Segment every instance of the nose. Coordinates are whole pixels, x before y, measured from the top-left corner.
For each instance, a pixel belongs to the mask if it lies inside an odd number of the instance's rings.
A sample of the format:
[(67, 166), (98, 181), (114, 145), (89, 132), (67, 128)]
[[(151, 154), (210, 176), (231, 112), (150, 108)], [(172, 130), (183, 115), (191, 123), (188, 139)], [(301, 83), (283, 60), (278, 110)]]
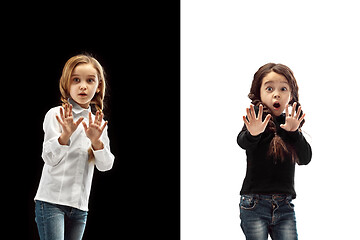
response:
[(279, 99), (280, 97), (280, 95), (278, 91), (275, 91), (273, 96), (275, 99)]
[(86, 90), (86, 88), (87, 88), (85, 83), (82, 83), (80, 86), (80, 90)]

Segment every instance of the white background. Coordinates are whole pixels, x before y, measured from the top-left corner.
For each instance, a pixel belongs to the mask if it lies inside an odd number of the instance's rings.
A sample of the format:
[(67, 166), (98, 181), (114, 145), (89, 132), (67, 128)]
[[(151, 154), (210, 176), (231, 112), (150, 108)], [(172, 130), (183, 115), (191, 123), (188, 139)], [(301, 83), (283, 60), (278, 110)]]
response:
[(283, 63), (292, 69), (298, 82), (300, 101), (307, 116), (303, 130), (308, 133), (313, 151), (313, 157), (309, 166), (296, 166), (295, 187), (298, 196), (294, 201), (296, 211), (299, 239), (358, 239), (360, 219), (356, 218), (360, 213), (358, 202), (360, 195), (360, 165), (358, 137), (360, 131), (358, 127), (359, 109), (358, 103), (360, 86), (360, 18), (358, 2), (345, 0), (337, 1), (318, 1), (314, 0), (288, 1), (273, 0), (269, 1), (211, 0), (181, 0), (181, 240), (245, 239), (240, 227), (239, 210), (239, 194), (246, 169), (246, 153), (236, 144), (236, 138), (243, 125), (242, 118), (250, 101), (247, 96), (253, 76), (259, 67), (268, 62)]

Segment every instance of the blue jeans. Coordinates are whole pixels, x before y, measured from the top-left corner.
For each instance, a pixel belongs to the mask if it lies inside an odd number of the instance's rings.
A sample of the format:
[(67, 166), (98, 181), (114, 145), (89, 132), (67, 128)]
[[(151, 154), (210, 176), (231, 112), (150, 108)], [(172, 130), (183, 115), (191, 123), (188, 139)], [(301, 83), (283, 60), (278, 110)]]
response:
[(40, 240), (81, 240), (84, 232), (87, 218), (87, 211), (83, 211), (72, 207), (49, 203), (41, 201), (35, 200), (35, 220), (37, 224)]
[(291, 196), (281, 195), (242, 195), (240, 201), (240, 211), (241, 227), (245, 235), (247, 240), (263, 240), (268, 239), (268, 233), (273, 240), (296, 240), (298, 239), (294, 206), (291, 202), (292, 198)]

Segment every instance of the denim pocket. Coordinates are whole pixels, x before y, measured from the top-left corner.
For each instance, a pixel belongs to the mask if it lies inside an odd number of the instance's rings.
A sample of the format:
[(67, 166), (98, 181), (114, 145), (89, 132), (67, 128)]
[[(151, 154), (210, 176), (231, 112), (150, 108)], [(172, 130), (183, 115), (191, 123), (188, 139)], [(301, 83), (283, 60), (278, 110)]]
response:
[(256, 199), (253, 198), (255, 197), (248, 195), (242, 195), (240, 201), (240, 208), (246, 210), (251, 210), (255, 208), (257, 204), (258, 200)]

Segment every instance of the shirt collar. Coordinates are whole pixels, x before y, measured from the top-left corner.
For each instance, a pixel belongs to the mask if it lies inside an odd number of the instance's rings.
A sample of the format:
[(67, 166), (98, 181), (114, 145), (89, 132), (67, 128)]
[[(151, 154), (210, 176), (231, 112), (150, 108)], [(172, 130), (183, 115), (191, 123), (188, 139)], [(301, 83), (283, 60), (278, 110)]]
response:
[(79, 114), (84, 112), (85, 110), (86, 112), (87, 114), (90, 110), (91, 112), (90, 104), (89, 107), (87, 109), (83, 108), (74, 101), (73, 99), (69, 98), (68, 100), (71, 105), (73, 106), (72, 110), (75, 114)]

